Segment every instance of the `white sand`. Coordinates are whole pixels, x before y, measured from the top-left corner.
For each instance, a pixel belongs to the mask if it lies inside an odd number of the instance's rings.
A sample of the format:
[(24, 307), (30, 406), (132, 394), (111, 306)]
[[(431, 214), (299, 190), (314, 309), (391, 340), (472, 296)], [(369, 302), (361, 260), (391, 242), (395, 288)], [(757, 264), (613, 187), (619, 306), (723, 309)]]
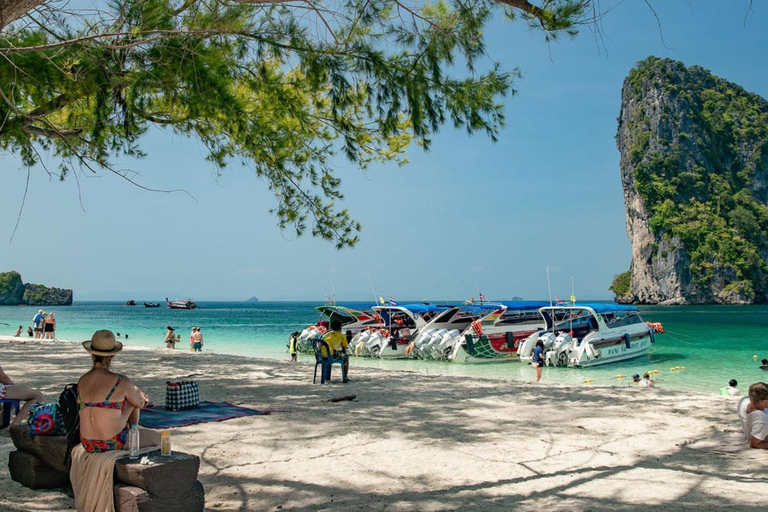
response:
[[(392, 372), (352, 367), (353, 384), (312, 385), (312, 364), (128, 347), (115, 359), (114, 370), (132, 377), (158, 404), (164, 401), (164, 382), (169, 379), (199, 379), (202, 400), (229, 401), (261, 409), (289, 411), (174, 429), (173, 448), (199, 455), (207, 510), (641, 510), (656, 506), (672, 510), (764, 510), (768, 488), (768, 451), (744, 450), (733, 399), (665, 390), (558, 386)], [(3, 368), (18, 382), (37, 386), (53, 401), (66, 383), (75, 381), (89, 366), (89, 356), (75, 344), (27, 341), (1, 342)], [(5, 465), (0, 472), (0, 510), (71, 510), (73, 499), (60, 491), (31, 491), (10, 480)], [(12, 446), (7, 430), (0, 432), (0, 460), (5, 461)], [(327, 403), (329, 397), (357, 394), (355, 402)]]

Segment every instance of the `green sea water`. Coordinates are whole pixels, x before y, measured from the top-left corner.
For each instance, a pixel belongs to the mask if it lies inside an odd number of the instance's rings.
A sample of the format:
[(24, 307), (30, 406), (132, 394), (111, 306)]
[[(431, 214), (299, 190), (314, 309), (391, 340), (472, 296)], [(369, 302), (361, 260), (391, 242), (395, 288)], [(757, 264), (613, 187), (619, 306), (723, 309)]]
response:
[[(545, 368), (542, 382), (575, 384), (580, 386), (601, 385), (627, 386), (632, 373), (659, 370), (653, 377), (659, 387), (716, 393), (732, 378), (737, 379), (743, 394), (751, 383), (768, 380), (768, 372), (759, 369), (759, 359), (768, 358), (768, 305), (754, 306), (649, 306), (640, 308), (645, 320), (661, 322), (668, 333), (658, 336), (648, 355), (628, 361), (587, 369)], [(164, 307), (157, 308), (131, 307), (116, 302), (76, 302), (73, 306), (45, 308), (55, 313), (58, 323), (57, 338), (73, 342), (88, 339), (95, 330), (105, 328), (121, 333), (121, 340), (130, 345), (163, 347), (165, 326), (172, 325), (182, 337), (181, 349), (187, 348), (191, 326), (201, 326), (205, 337), (205, 349), (213, 352), (287, 360), (286, 343), (287, 335), (321, 319), (315, 308), (319, 303), (299, 302), (200, 302), (197, 310), (170, 310)], [(387, 361), (353, 358), (351, 367), (358, 365), (397, 370), (401, 369), (429, 374), (454, 375), (458, 378), (486, 377), (532, 381), (535, 373), (529, 366), (514, 362), (487, 364), (465, 364), (431, 361)], [(37, 307), (0, 307), (0, 335), (12, 335), (18, 325), (30, 326)], [(669, 371), (678, 366), (686, 369)]]

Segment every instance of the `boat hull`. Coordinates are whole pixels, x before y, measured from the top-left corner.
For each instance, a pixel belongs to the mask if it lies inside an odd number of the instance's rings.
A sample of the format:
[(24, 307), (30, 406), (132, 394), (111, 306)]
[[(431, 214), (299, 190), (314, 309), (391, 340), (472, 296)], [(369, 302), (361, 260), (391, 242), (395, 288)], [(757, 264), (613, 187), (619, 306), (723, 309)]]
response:
[[(625, 343), (621, 341), (603, 345), (601, 348), (596, 348), (599, 357), (586, 359), (583, 358), (572, 365), (575, 367), (590, 367), (618, 362), (643, 356), (647, 354), (651, 345), (651, 336), (647, 334), (632, 340), (628, 349)], [(595, 346), (601, 343), (596, 343)]]
[(465, 339), (456, 347), (451, 361), (458, 363), (482, 363), (505, 362), (518, 362), (517, 352), (520, 342), (526, 339), (533, 331), (527, 330), (525, 331), (510, 332), (477, 336), (473, 335), (465, 335)]

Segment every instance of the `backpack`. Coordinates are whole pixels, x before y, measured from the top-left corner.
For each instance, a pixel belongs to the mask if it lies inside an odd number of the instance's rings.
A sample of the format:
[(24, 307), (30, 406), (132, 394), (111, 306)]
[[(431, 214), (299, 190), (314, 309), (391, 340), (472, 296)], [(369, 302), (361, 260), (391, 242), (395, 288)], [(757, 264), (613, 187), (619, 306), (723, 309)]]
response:
[(80, 443), (80, 423), (78, 401), (78, 384), (68, 384), (64, 389), (60, 395), (59, 402), (59, 411), (63, 420), (64, 431), (67, 438), (67, 448), (66, 450), (64, 464), (68, 465), (70, 461), (70, 450)]
[(65, 434), (63, 423), (63, 419), (59, 410), (59, 404), (55, 403), (34, 403), (31, 409), (28, 424), (31, 435), (48, 435), (53, 436)]

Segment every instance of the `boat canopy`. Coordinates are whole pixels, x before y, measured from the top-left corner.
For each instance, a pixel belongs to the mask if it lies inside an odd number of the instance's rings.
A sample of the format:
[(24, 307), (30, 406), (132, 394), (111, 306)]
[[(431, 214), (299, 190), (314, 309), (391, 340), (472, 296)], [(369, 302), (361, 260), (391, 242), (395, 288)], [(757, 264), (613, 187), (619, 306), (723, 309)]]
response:
[(444, 305), (438, 305), (418, 303), (412, 304), (385, 305), (377, 306), (374, 309), (381, 310), (407, 310), (412, 313), (417, 314), (433, 313), (443, 311), (452, 306)]
[[(550, 307), (553, 309), (579, 309), (588, 308), (599, 314), (622, 312), (636, 312), (640, 310), (637, 307), (632, 305), (625, 305), (605, 303), (578, 303), (574, 305), (554, 305)], [(549, 310), (550, 306), (545, 305)]]
[(333, 305), (324, 305), (316, 308), (319, 312), (333, 320), (334, 318), (338, 318), (342, 323), (343, 326), (358, 321), (362, 317), (370, 317), (370, 314), (350, 307)]
[(500, 301), (495, 304), (500, 304), (505, 306), (509, 309), (514, 310), (537, 310), (541, 308), (549, 305), (549, 303), (544, 301)]

